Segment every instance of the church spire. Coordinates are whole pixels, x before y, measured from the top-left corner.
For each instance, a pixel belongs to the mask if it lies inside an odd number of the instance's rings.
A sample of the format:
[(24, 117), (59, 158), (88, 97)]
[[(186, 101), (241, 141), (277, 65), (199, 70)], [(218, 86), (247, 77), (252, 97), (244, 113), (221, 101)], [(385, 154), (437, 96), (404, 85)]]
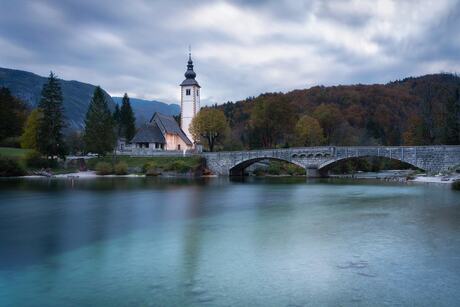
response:
[(193, 119), (200, 110), (200, 86), (195, 78), (196, 78), (196, 74), (194, 71), (194, 67), (191, 55), (191, 46), (189, 46), (189, 52), (188, 56), (187, 69), (184, 75), (186, 79), (180, 84), (181, 88), (181, 117), (180, 115), (181, 128), (185, 133), (190, 140), (194, 142), (194, 137), (190, 132), (189, 128)]
[(187, 65), (187, 70), (184, 75), (186, 78), (187, 79), (195, 79), (196, 75), (196, 74), (193, 69), (193, 62), (191, 56), (191, 47), (189, 44), (189, 57)]

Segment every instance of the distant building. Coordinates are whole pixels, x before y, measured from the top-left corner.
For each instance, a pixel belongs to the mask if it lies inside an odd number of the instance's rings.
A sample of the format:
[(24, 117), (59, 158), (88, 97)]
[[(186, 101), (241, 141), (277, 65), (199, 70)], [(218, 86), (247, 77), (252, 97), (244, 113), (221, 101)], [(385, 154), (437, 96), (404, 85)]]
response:
[(186, 79), (180, 84), (181, 90), (181, 103), (180, 126), (174, 118), (157, 112), (152, 116), (151, 120), (140, 128), (128, 145), (124, 140), (119, 140), (118, 149), (121, 152), (128, 152), (147, 153), (151, 151), (162, 150), (189, 150), (194, 149), (196, 142), (194, 142), (193, 137), (189, 130), (190, 125), (193, 119), (200, 110), (200, 86), (196, 80), (196, 74), (193, 69), (193, 62), (191, 58), (191, 53), (189, 53), (189, 59), (187, 65), (187, 70), (184, 75)]

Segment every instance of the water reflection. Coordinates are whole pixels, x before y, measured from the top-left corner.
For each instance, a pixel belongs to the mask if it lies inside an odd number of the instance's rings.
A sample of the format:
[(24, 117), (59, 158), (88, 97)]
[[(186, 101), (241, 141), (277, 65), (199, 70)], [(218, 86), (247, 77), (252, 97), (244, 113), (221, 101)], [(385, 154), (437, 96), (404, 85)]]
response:
[(199, 180), (146, 178), (106, 178), (94, 180), (79, 180), (71, 186), (67, 180), (0, 180), (0, 305), (162, 305), (261, 305), (265, 306), (296, 305), (393, 305), (397, 303), (421, 305), (452, 305), (460, 299), (457, 289), (460, 284), (460, 194), (443, 187), (340, 180), (307, 180), (303, 178), (250, 178), (243, 181), (220, 178)]
[(222, 180), (227, 181), (224, 177), (217, 180), (214, 178), (196, 178), (154, 177), (141, 177), (137, 178), (121, 177), (107, 177), (105, 178), (83, 178), (72, 180), (64, 178), (36, 178), (26, 179), (18, 178), (10, 179), (0, 178), (0, 191), (7, 191), (12, 188), (19, 190), (56, 191), (68, 190), (70, 188), (74, 188), (78, 190), (85, 190), (104, 191), (141, 189), (152, 188), (158, 189), (163, 188), (171, 188), (183, 186), (202, 186), (210, 183), (221, 182)]

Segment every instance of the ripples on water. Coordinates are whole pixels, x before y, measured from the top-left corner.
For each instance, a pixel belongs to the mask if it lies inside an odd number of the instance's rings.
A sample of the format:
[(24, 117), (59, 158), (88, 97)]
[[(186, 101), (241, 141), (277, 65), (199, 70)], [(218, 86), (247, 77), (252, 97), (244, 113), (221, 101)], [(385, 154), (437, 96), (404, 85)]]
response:
[(0, 306), (181, 306), (190, 305), (229, 306), (235, 305), (282, 306), (378, 306), (382, 305), (455, 306), (460, 299), (460, 193), (451, 191), (445, 186), (388, 184), (380, 182), (335, 180), (317, 181), (293, 178), (237, 182), (226, 179), (196, 180), (118, 178), (78, 180), (74, 183), (64, 180), (0, 180)]

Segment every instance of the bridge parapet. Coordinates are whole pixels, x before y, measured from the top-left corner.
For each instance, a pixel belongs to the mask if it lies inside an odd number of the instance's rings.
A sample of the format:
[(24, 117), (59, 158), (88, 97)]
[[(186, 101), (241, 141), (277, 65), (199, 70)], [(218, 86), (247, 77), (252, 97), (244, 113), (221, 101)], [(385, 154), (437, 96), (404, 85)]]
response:
[(228, 175), (232, 173), (241, 173), (248, 166), (258, 161), (266, 159), (271, 159), (287, 161), (298, 165), (306, 169), (321, 169), (335, 162), (355, 157), (384, 157), (405, 162), (432, 173), (445, 171), (454, 166), (460, 164), (460, 146), (448, 146), (441, 145), (437, 146), (351, 146), (347, 147), (341, 146), (330, 146), (259, 150), (227, 152), (202, 153), (207, 162), (208, 168), (216, 174), (221, 175)]

